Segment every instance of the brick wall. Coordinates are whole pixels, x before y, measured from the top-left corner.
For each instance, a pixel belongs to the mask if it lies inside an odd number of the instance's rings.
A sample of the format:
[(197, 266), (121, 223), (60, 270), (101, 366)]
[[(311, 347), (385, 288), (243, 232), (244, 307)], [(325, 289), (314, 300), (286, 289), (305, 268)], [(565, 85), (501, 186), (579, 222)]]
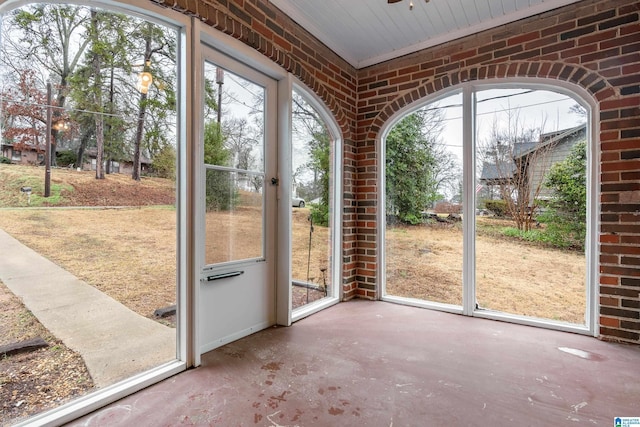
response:
[(599, 194), (602, 212), (599, 237), (601, 256), (599, 263), (600, 327), (603, 338), (640, 343), (640, 119), (640, 10), (636, 0), (588, 0), (361, 70), (355, 70), (267, 2), (258, 0), (150, 0), (192, 15), (247, 44), (295, 75), (324, 100), (342, 128), (344, 143), (343, 284), (346, 297), (378, 298), (376, 273), (378, 256), (376, 213), (380, 194), (376, 185), (379, 169), (377, 162), (376, 139), (382, 126), (396, 111), (432, 93), (446, 89), (465, 81), (510, 77), (559, 79), (583, 87), (598, 103), (600, 114), (601, 186)]
[(450, 88), (461, 82), (510, 77), (559, 79), (577, 85), (587, 90), (598, 103), (600, 114), (601, 185), (599, 194), (601, 206), (600, 231), (599, 237), (601, 256), (599, 261), (600, 331), (603, 338), (640, 343), (640, 16), (640, 5), (634, 0), (618, 1), (585, 1), (550, 12), (364, 69), (358, 71), (358, 114), (356, 139), (359, 148), (357, 157), (358, 173), (357, 189), (359, 258), (358, 267), (358, 296), (377, 298), (376, 260), (379, 248), (375, 245), (376, 225), (374, 221), (379, 194), (374, 180), (381, 169), (377, 163), (376, 138), (384, 123), (398, 110), (432, 93)]

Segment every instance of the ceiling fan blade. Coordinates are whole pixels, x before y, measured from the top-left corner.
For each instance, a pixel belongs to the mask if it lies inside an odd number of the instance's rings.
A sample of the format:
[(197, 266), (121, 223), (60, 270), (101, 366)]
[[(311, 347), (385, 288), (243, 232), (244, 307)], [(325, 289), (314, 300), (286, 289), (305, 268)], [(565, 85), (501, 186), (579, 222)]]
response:
[(396, 3), (400, 1), (403, 1), (401, 0), (387, 0), (389, 5), (390, 4)]

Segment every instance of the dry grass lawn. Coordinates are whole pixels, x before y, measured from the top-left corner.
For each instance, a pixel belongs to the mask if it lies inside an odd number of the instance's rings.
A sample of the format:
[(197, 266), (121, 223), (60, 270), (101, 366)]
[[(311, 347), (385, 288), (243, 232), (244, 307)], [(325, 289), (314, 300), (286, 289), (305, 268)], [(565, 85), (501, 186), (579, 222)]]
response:
[[(175, 303), (175, 210), (167, 208), (136, 208), (132, 209), (97, 209), (6, 210), (2, 212), (4, 230), (76, 275), (144, 316), (152, 317), (154, 310)], [(477, 299), (481, 307), (510, 313), (583, 324), (585, 304), (585, 259), (581, 254), (554, 250), (506, 239), (480, 235), (477, 241)], [(410, 297), (452, 304), (462, 304), (462, 233), (457, 226), (398, 227), (387, 231), (387, 294)], [(259, 224), (255, 219), (259, 213), (255, 208), (247, 207), (234, 212), (233, 227), (228, 227), (229, 214), (209, 212), (207, 220), (211, 227), (207, 232), (211, 252), (225, 253), (225, 233), (234, 228), (233, 245), (239, 257), (248, 247), (251, 256), (257, 249), (254, 231)], [(309, 226), (307, 209), (294, 209), (293, 278), (306, 282), (309, 253)], [(322, 284), (321, 268), (328, 268), (328, 228), (315, 226), (311, 241), (310, 281)]]
[[(176, 286), (176, 224), (175, 209), (146, 207), (127, 209), (70, 209), (2, 210), (2, 228), (20, 241), (141, 315), (152, 318), (154, 310), (175, 304)], [(224, 260), (228, 259), (228, 251), (234, 251), (234, 257), (245, 258), (259, 255), (260, 242), (255, 238), (260, 227), (258, 208), (246, 207), (235, 211), (233, 215), (222, 212), (211, 212), (207, 214), (208, 231), (207, 254), (220, 254)], [(306, 282), (309, 238), (308, 209), (294, 209), (295, 221), (293, 251), (293, 278)], [(328, 228), (313, 226), (310, 278), (316, 283), (323, 283), (320, 268), (328, 266)], [(327, 285), (331, 279), (327, 273)]]
[(152, 317), (155, 309), (175, 304), (176, 292), (176, 217), (174, 208), (151, 208), (125, 209), (58, 209), (36, 210), (6, 210), (2, 212), (2, 228), (14, 237), (70, 272), (143, 316)]
[[(580, 324), (584, 324), (586, 293), (585, 281), (586, 267), (584, 255), (578, 253), (551, 249), (509, 239), (479, 234), (476, 240), (476, 265), (477, 301), (480, 307), (515, 314)], [(388, 228), (387, 233), (387, 294), (423, 299), (437, 302), (460, 305), (462, 300), (462, 235), (460, 224)], [(486, 222), (491, 219), (479, 219)]]
[[(232, 212), (208, 212), (206, 216), (206, 227), (205, 258), (207, 264), (262, 257), (262, 227), (260, 207), (253, 203), (244, 203)], [(330, 247), (329, 234), (329, 228), (314, 225), (311, 233), (311, 224), (309, 220), (309, 208), (294, 208), (292, 212), (293, 224), (292, 259), (292, 275), (294, 282), (312, 283), (316, 286), (331, 286), (331, 275), (329, 269), (329, 251)], [(310, 289), (293, 286), (293, 307), (295, 308), (323, 297), (325, 293)], [(245, 194), (242, 201), (246, 202), (247, 198)]]
[[(109, 175), (106, 180), (97, 181), (92, 172), (79, 172), (62, 169), (54, 170), (52, 182), (59, 183), (67, 205), (76, 206), (144, 206), (122, 209), (85, 209), (81, 207), (58, 209), (10, 209), (2, 211), (2, 228), (24, 243), (142, 315), (152, 317), (154, 310), (175, 303), (176, 279), (176, 212), (170, 205), (174, 198), (173, 182), (149, 177), (138, 183), (123, 175)], [(582, 254), (545, 248), (489, 234), (479, 233), (476, 244), (477, 303), (483, 308), (583, 324), (585, 304), (585, 259)], [(387, 229), (387, 294), (460, 305), (462, 298), (462, 235), (459, 224), (395, 228)], [(243, 193), (240, 198), (240, 207), (231, 214), (227, 212), (208, 212), (207, 217), (206, 258), (208, 262), (257, 257), (261, 255), (259, 194)], [(326, 269), (326, 283), (331, 286), (329, 240), (329, 229), (315, 225), (310, 236), (309, 209), (293, 208), (292, 272), (294, 280), (323, 285), (322, 269)], [(21, 204), (26, 201), (19, 191), (19, 185), (32, 185), (37, 193), (43, 169), (0, 164), (0, 181), (7, 186), (0, 194), (0, 206)], [(299, 296), (301, 289), (294, 287), (294, 294)], [(494, 221), (481, 217), (479, 221)], [(306, 299), (305, 289), (301, 298)]]

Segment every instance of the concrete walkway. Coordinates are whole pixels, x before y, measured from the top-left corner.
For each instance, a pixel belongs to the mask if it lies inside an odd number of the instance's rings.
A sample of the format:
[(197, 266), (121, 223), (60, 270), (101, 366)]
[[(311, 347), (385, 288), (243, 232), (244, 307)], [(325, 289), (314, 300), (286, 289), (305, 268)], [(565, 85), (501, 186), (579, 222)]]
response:
[(100, 291), (75, 277), (52, 262), (25, 246), (0, 229), (0, 280), (11, 290), (48, 330), (67, 346), (82, 356), (96, 386), (101, 388), (174, 359), (176, 355), (176, 330), (139, 315)]

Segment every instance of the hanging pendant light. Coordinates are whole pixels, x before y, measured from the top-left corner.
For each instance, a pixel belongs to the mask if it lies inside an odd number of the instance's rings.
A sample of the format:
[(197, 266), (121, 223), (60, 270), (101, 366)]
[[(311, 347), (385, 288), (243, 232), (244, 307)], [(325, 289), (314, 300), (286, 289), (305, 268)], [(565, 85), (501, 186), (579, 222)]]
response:
[(141, 93), (146, 94), (150, 86), (153, 81), (153, 75), (148, 71), (150, 66), (150, 61), (146, 61), (144, 67), (143, 71), (138, 75), (138, 89)]
[[(391, 4), (396, 3), (403, 0), (387, 0), (388, 4)], [(410, 10), (413, 10), (414, 6), (413, 0), (410, 0), (409, 7)], [(425, 0), (425, 3), (427, 3), (431, 0)]]

